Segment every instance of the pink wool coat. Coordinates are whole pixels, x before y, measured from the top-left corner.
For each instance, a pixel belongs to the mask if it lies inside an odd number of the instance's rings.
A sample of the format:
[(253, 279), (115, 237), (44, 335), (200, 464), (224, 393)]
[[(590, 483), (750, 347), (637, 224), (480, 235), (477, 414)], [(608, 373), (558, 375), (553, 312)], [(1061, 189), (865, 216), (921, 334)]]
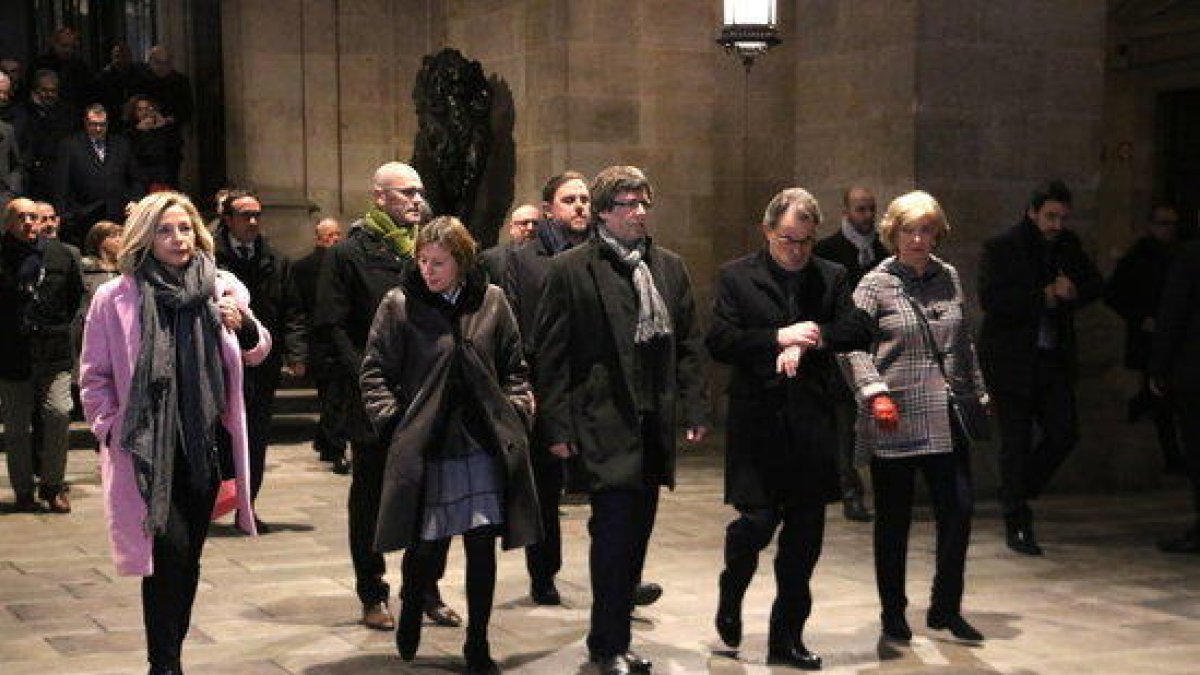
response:
[[(140, 293), (134, 277), (125, 274), (98, 287), (86, 319), (79, 379), (83, 407), (93, 433), (99, 441), (105, 510), (111, 554), (119, 575), (148, 576), (153, 574), (153, 538), (143, 528), (148, 506), (138, 490), (130, 452), (119, 446), (133, 372), (141, 346)], [(243, 352), (234, 333), (224, 328), (221, 334), (221, 349), (227, 397), (222, 423), (232, 438), (239, 513), (236, 525), (247, 533), (256, 534), (250, 497), (245, 408), (242, 393), (243, 363), (253, 366), (265, 359), (271, 348), (271, 337), (263, 325), (248, 310), (249, 292), (236, 278), (226, 272), (218, 272), (215, 290), (217, 297), (231, 293), (243, 311), (258, 326), (259, 342), (253, 349)]]

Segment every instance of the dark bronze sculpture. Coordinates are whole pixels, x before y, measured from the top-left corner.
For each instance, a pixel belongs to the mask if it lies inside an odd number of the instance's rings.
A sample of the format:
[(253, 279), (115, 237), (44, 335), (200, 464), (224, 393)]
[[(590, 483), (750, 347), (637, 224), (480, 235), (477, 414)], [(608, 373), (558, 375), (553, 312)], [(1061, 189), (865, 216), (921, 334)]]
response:
[(492, 93), (480, 63), (468, 60), (456, 49), (446, 48), (432, 56), (425, 56), (413, 93), (419, 127), (411, 163), (421, 175), (427, 191), (427, 198), (436, 215), (451, 214), (461, 219), (477, 237), (482, 234), (472, 219), (478, 189), (488, 163), (492, 140), (491, 123)]

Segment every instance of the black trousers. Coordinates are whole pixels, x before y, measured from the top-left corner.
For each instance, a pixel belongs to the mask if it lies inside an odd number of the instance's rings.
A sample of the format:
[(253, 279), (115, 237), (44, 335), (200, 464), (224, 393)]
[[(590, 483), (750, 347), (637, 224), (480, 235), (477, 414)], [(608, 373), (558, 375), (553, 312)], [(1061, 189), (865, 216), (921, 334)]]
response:
[(142, 594), (143, 616), (147, 639), (148, 661), (154, 666), (179, 670), (182, 645), (189, 629), (191, 613), (200, 574), (199, 562), (207, 534), (218, 486), (216, 473), (204, 489), (198, 489), (188, 480), (183, 457), (177, 457), (172, 487), (171, 503), (165, 532), (153, 538), (154, 573), (142, 579)]
[(835, 429), (837, 437), (837, 459), (841, 491), (843, 498), (854, 495), (861, 495), (863, 491), (863, 483), (854, 462), (855, 456), (855, 428), (858, 412), (855, 401), (852, 396), (847, 398), (839, 398), (834, 404), (835, 420)]
[[(462, 538), (466, 558), (467, 630), (467, 643), (485, 641), (493, 605), (496, 575), (496, 548), (497, 528), (482, 527), (463, 533)], [(422, 607), (428, 607), (430, 587), (436, 591), (437, 584), (444, 572), (450, 538), (433, 541), (422, 541), (406, 549), (402, 564), (401, 603), (415, 603)]]
[(1200, 527), (1200, 413), (1200, 393), (1175, 393), (1172, 398), (1178, 414), (1182, 444), (1180, 456), (1192, 486), (1197, 527)]
[[(352, 442), (353, 456), (351, 482), (348, 501), (348, 533), (351, 556), (356, 578), (356, 594), (363, 605), (386, 602), (390, 595), (390, 587), (386, 580), (386, 562), (383, 555), (374, 548), (374, 539), (380, 504), (387, 449), (386, 444), (375, 442)], [(449, 544), (449, 539), (428, 545), (433, 557), (428, 569), (432, 570), (430, 580), (425, 589), (426, 604), (441, 604), (437, 582), (444, 576)], [(412, 553), (405, 551), (406, 560)]]
[(270, 438), (271, 421), (276, 393), (280, 380), (280, 362), (272, 359), (256, 367), (246, 368), (243, 386), (246, 412), (250, 479), (252, 500), (256, 500), (263, 484), (265, 469), (265, 460)]
[(544, 536), (539, 542), (525, 548), (526, 564), (532, 585), (536, 587), (551, 584), (561, 568), (562, 560), (562, 548), (559, 510), (564, 482), (564, 470), (562, 460), (550, 454), (546, 447), (534, 447), (532, 466), (539, 504)]
[(614, 490), (592, 493), (590, 499), (592, 514), (587, 525), (591, 540), (589, 558), (592, 595), (591, 622), (587, 643), (590, 653), (599, 657), (609, 657), (628, 652), (631, 640), (631, 616), (634, 590), (641, 578), (650, 537), (652, 532), (658, 504), (659, 488), (655, 485), (633, 490)]
[(725, 568), (720, 577), (721, 601), (734, 603), (739, 607), (757, 569), (759, 553), (768, 545), (782, 522), (774, 565), (777, 590), (771, 613), (769, 640), (772, 645), (785, 645), (791, 640), (800, 638), (812, 606), (810, 580), (822, 549), (825, 520), (824, 504), (754, 509), (739, 509), (740, 515), (727, 525), (724, 551)]
[(886, 613), (902, 613), (908, 604), (905, 589), (907, 550), (912, 514), (915, 477), (918, 472), (923, 474), (930, 493), (936, 526), (936, 561), (930, 611), (951, 614), (960, 613), (964, 584), (965, 559), (969, 541), (973, 501), (968, 452), (963, 442), (956, 442), (954, 452), (892, 459), (873, 458), (871, 468), (877, 514), (874, 527), (874, 558), (877, 584), (882, 610)]
[[(994, 389), (992, 396), (1000, 431), (1000, 493), (1004, 515), (1009, 518), (1026, 519), (1031, 515), (1027, 502), (1039, 496), (1078, 441), (1078, 425), (1073, 385), (1061, 360), (1052, 354), (1039, 353), (1036, 364), (1036, 382), (1029, 394)], [(1035, 430), (1039, 439), (1035, 445)]]
[(316, 387), (319, 406), (319, 416), (313, 442), (314, 447), (323, 461), (330, 461), (344, 456), (349, 439), (345, 430), (346, 410), (347, 406), (357, 401), (357, 393), (347, 377), (330, 369), (317, 369), (312, 376)]

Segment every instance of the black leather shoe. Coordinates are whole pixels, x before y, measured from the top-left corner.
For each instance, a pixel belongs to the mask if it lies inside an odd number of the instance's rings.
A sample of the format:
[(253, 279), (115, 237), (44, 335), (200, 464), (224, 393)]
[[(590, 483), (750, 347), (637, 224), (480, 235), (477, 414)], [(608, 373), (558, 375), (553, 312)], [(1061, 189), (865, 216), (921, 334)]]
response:
[(1009, 529), (1006, 535), (1006, 544), (1012, 550), (1018, 553), (1031, 556), (1039, 556), (1043, 555), (1043, 550), (1037, 542), (1031, 526), (1021, 526)]
[(932, 629), (939, 630), (948, 629), (953, 636), (961, 640), (978, 642), (984, 640), (984, 636), (972, 626), (959, 613), (936, 613), (931, 611), (927, 615), (927, 626)]
[(785, 665), (804, 670), (821, 670), (823, 662), (821, 658), (807, 649), (802, 642), (797, 641), (791, 644), (769, 646), (767, 665)]
[(462, 625), (462, 619), (460, 615), (442, 602), (435, 605), (430, 605), (425, 608), (425, 615), (438, 626), (447, 627), (458, 627)]
[(531, 588), (530, 597), (535, 604), (545, 606), (558, 606), (562, 604), (561, 596), (554, 582), (552, 581), (546, 583), (532, 583)]
[(635, 672), (624, 654), (603, 657), (596, 655), (590, 655), (589, 660), (598, 666), (599, 675), (631, 675)]
[(650, 673), (653, 667), (653, 662), (630, 650), (624, 654), (625, 659), (629, 666), (631, 672), (643, 674)]
[(861, 494), (853, 493), (844, 497), (843, 502), (843, 512), (844, 516), (847, 520), (866, 523), (872, 521), (872, 514), (867, 508)]
[(264, 535), (268, 534), (272, 532), (273, 528), (263, 521), (256, 516), (255, 519), (255, 526), (256, 530), (259, 535)]
[(912, 631), (903, 613), (883, 612), (881, 616), (882, 632), (885, 637), (895, 641), (907, 642), (912, 639)]
[(183, 671), (179, 668), (171, 667), (157, 666), (151, 665), (147, 675), (182, 675)]
[(494, 675), (501, 672), (498, 666), (491, 657), (489, 645), (486, 640), (473, 641), (469, 640), (464, 644), (463, 653), (467, 666), (466, 671), (468, 675)]
[(634, 589), (633, 599), (635, 606), (646, 606), (654, 604), (663, 594), (663, 590), (662, 586), (656, 583), (641, 583)]
[(715, 626), (718, 633), (723, 642), (728, 646), (735, 649), (739, 647), (742, 637), (742, 623), (740, 615), (740, 611), (719, 609), (715, 619)]
[(400, 619), (397, 624), (395, 639), (398, 652), (401, 658), (406, 661), (413, 661), (419, 645), (422, 617), (419, 604), (401, 601)]
[(1168, 553), (1177, 553), (1181, 554), (1192, 553), (1200, 553), (1200, 536), (1196, 528), (1191, 528), (1178, 537), (1161, 540), (1156, 544), (1160, 551)]

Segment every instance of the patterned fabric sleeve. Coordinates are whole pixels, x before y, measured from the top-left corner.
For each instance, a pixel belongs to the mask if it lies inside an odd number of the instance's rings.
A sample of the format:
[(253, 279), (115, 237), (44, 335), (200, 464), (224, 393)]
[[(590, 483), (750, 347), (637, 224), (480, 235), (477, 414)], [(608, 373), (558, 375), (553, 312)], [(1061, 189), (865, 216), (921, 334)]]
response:
[(881, 287), (880, 282), (888, 276), (874, 271), (863, 277), (853, 294), (854, 304), (872, 320), (872, 329), (876, 334), (870, 350), (858, 350), (837, 356), (838, 361), (860, 405), (864, 405), (868, 400), (874, 396), (888, 392), (888, 386), (875, 367), (873, 352), (878, 340), (878, 327), (876, 323), (879, 313), (879, 304)]

